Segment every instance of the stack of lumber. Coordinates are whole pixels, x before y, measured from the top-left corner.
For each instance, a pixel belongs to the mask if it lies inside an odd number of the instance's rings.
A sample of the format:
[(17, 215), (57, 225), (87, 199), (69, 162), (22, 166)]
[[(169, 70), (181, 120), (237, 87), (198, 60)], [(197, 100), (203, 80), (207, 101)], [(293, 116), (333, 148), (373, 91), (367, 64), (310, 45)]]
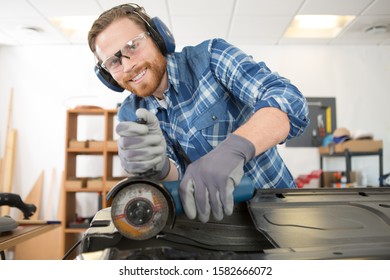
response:
[[(4, 155), (1, 159), (0, 172), (0, 192), (12, 192), (12, 188), (14, 168), (15, 155), (17, 134), (17, 130), (12, 128), (11, 125), (13, 95), (13, 91), (11, 88), (8, 115), (7, 128), (6, 132), (5, 143)], [(9, 207), (4, 206), (0, 208), (0, 216), (9, 215)]]

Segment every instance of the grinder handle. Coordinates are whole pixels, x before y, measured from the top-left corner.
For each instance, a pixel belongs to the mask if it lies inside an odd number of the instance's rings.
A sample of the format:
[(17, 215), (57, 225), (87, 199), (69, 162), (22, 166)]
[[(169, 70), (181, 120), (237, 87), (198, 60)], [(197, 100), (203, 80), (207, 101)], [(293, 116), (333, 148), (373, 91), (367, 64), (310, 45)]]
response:
[[(233, 194), (235, 204), (242, 202), (248, 201), (253, 197), (255, 190), (254, 184), (252, 182), (247, 176), (244, 176), (241, 181), (240, 184), (235, 187)], [(180, 181), (170, 181), (168, 182), (163, 182), (164, 187), (169, 191), (175, 204), (175, 209), (176, 215), (181, 215), (179, 214), (185, 213), (180, 199), (179, 191)]]

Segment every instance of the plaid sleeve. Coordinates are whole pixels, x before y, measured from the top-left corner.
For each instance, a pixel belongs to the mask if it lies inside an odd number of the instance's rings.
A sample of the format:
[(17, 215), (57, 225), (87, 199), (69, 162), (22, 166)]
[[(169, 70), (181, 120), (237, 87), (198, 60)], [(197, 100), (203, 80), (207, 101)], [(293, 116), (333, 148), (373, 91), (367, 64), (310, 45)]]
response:
[(308, 114), (308, 108), (306, 100), (300, 91), (287, 79), (274, 72), (271, 72), (264, 62), (255, 62), (252, 57), (222, 39), (211, 40), (209, 48), (211, 55), (211, 69), (214, 73), (217, 79), (232, 93), (239, 99), (246, 104), (253, 107), (254, 111), (258, 110), (265, 107), (275, 107), (286, 113), (289, 117), (290, 121), (290, 130), (287, 139), (301, 135), (309, 123)]

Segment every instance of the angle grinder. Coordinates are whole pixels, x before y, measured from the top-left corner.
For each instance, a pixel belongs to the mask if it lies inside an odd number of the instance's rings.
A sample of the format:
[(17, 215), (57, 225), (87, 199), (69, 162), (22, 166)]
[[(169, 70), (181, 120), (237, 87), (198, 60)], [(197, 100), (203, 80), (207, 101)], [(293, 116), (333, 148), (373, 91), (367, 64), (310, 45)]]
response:
[[(108, 206), (111, 206), (111, 218), (116, 228), (121, 234), (121, 235), (133, 240), (144, 240), (149, 239), (155, 236), (163, 230), (165, 226), (169, 225), (173, 226), (174, 221), (176, 216), (184, 213), (178, 190), (180, 185), (180, 181), (164, 182), (160, 182), (140, 176), (136, 177), (126, 178), (113, 187), (107, 195)], [(235, 203), (243, 202), (252, 198), (254, 193), (254, 184), (245, 176), (240, 183), (235, 189), (233, 194)]]

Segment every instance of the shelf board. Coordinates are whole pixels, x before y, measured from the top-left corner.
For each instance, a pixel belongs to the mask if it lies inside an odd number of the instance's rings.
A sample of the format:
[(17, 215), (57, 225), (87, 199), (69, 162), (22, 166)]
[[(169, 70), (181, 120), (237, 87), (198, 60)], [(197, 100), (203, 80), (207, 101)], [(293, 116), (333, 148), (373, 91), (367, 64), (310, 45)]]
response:
[(107, 109), (106, 112), (110, 114), (117, 114), (118, 113), (118, 109)]
[(68, 187), (64, 190), (67, 192), (103, 192), (103, 187), (72, 187)]
[(354, 152), (344, 151), (346, 152), (325, 153), (321, 153), (320, 156), (325, 157), (337, 157), (356, 156), (375, 156), (380, 154), (381, 152), (381, 150), (377, 150), (379, 151), (371, 151), (363, 152), (365, 151)]
[(96, 154), (103, 153), (104, 149), (102, 148), (69, 148), (68, 146), (67, 151), (67, 152), (71, 153), (75, 153), (92, 154)]
[(122, 177), (124, 178), (112, 179), (107, 179), (106, 182), (105, 186), (105, 190), (108, 192), (115, 186), (120, 182), (126, 178), (127, 177)]
[(105, 110), (102, 108), (80, 108), (78, 109), (70, 109), (69, 108), (68, 113), (72, 114), (83, 115), (104, 115)]

